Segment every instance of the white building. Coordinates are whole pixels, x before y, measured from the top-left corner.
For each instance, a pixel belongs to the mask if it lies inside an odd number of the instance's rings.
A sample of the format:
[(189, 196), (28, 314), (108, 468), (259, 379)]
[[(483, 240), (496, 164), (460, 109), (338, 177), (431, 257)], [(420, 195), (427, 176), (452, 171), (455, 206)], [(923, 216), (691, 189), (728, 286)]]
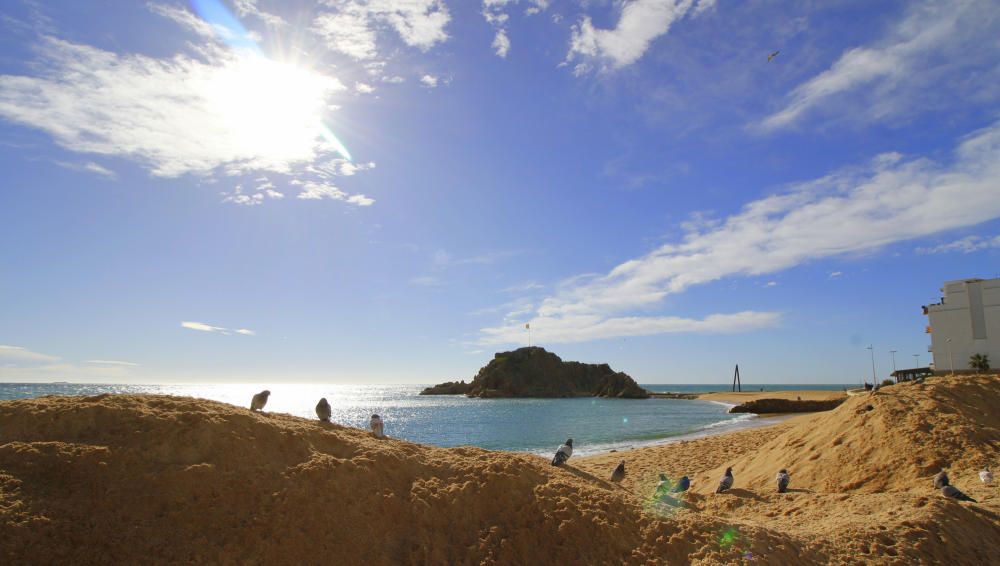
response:
[(929, 349), (933, 354), (934, 366), (937, 371), (962, 370), (970, 369), (969, 360), (973, 354), (987, 354), (992, 368), (1000, 368), (1000, 278), (986, 280), (971, 279), (946, 282), (941, 290), (943, 295), (940, 303), (924, 306), (924, 312), (929, 318), (928, 332), (931, 336), (931, 345)]

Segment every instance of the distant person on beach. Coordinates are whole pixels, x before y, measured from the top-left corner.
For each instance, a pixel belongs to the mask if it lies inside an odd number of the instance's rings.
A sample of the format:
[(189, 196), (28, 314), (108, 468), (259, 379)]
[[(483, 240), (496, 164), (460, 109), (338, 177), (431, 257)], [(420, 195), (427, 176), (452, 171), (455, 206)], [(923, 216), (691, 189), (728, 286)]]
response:
[(270, 394), (270, 390), (263, 390), (253, 396), (250, 407), (250, 411), (261, 411), (266, 404), (268, 400)]
[(372, 432), (375, 437), (380, 438), (384, 438), (384, 422), (378, 414), (372, 414), (370, 421), (370, 427)]

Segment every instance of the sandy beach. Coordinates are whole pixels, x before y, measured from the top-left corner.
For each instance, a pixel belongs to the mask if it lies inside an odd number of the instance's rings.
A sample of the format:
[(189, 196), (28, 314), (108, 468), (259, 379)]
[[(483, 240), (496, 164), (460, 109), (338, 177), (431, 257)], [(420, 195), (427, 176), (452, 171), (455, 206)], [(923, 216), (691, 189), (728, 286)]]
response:
[(822, 401), (845, 398), (847, 394), (843, 391), (805, 390), (790, 390), (786, 391), (767, 391), (719, 392), (703, 393), (696, 396), (700, 400), (713, 401), (736, 405), (760, 399), (775, 399), (815, 401)]
[[(162, 563), (573, 564), (987, 564), (1000, 554), (1000, 494), (996, 485), (983, 485), (976, 475), (985, 463), (1000, 462), (1000, 376), (960, 376), (889, 386), (873, 396), (851, 397), (833, 411), (793, 417), (768, 427), (571, 460), (559, 469), (538, 456), (464, 448), (443, 449), (391, 439), (376, 439), (364, 431), (281, 414), (256, 413), (221, 403), (185, 397), (109, 395), (82, 398), (50, 397), (0, 403), (0, 554), (8, 563)], [(691, 477), (691, 491), (675, 498), (652, 500), (659, 473)], [(954, 483), (979, 503), (961, 503), (941, 497), (930, 478), (945, 466)], [(792, 476), (790, 493), (776, 494), (773, 475), (783, 466)], [(735, 485), (728, 493), (713, 493), (726, 466), (734, 469)], [(608, 481), (612, 468), (624, 458), (627, 475), (620, 484)]]

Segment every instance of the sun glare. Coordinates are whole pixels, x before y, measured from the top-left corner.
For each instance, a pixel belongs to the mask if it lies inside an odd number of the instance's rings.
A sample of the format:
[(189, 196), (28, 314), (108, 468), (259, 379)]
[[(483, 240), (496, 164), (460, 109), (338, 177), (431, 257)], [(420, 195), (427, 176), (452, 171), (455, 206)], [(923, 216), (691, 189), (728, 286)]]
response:
[(342, 88), (340, 81), (291, 64), (274, 61), (258, 54), (242, 53), (210, 80), (207, 90), (209, 102), (227, 135), (246, 155), (263, 156), (270, 161), (285, 163), (310, 159), (324, 145), (350, 159), (346, 149), (324, 124), (323, 119), (329, 95)]

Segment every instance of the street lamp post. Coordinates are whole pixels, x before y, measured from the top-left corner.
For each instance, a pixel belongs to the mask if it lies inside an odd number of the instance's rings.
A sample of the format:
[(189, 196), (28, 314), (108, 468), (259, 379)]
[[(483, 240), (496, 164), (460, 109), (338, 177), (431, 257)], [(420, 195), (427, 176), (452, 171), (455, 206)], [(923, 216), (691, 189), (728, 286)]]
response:
[(918, 368), (919, 366), (919, 354), (913, 354), (913, 356), (915, 359), (915, 363), (914, 368)]
[[(890, 352), (892, 360), (893, 373), (894, 375), (896, 371), (897, 370), (895, 360), (895, 356), (896, 350), (890, 350)], [(893, 376), (895, 379), (895, 375)]]
[(877, 382), (876, 369), (874, 355), (873, 345), (869, 345), (866, 349), (868, 349), (871, 353), (872, 368), (873, 376), (873, 388)]

